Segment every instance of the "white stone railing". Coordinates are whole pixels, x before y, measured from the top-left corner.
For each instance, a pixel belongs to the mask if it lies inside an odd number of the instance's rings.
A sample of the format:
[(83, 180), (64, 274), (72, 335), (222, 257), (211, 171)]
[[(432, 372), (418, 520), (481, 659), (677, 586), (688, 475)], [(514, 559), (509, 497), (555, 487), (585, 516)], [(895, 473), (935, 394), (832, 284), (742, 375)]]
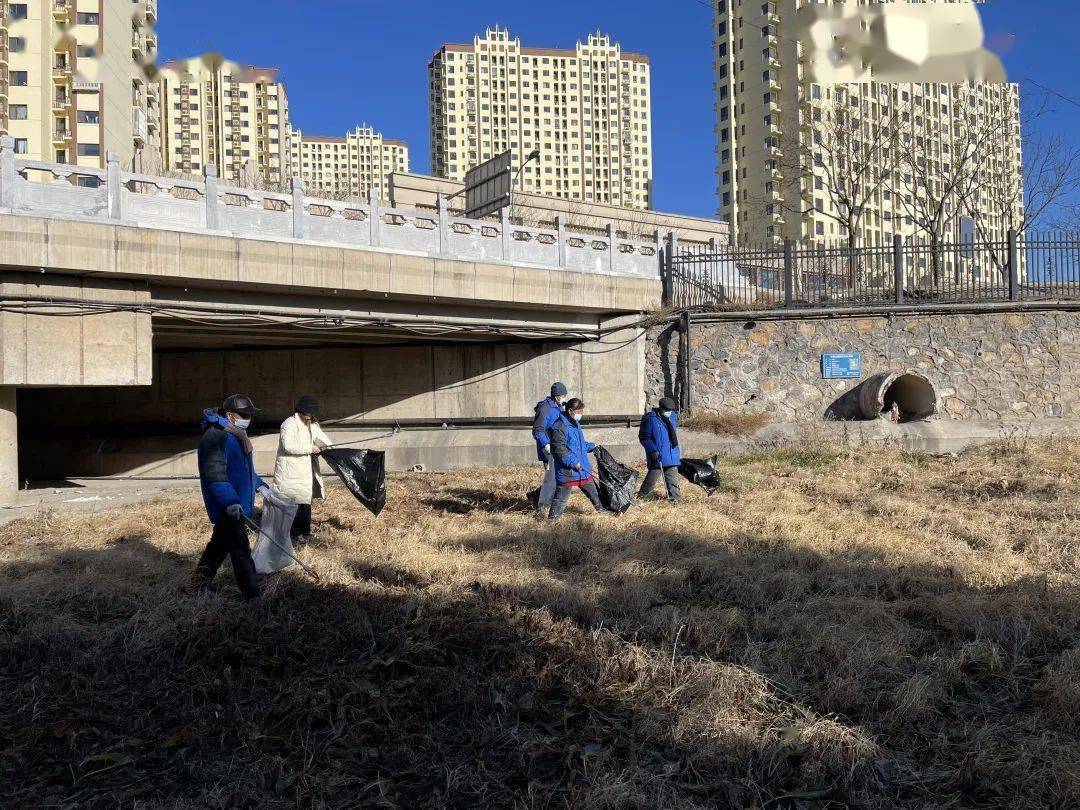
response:
[(384, 207), (373, 189), (366, 203), (350, 203), (303, 196), (300, 179), (293, 177), (291, 194), (237, 188), (220, 185), (214, 165), (206, 164), (203, 181), (159, 177), (121, 171), (117, 155), (108, 153), (106, 170), (18, 159), (11, 137), (0, 137), (0, 210), (35, 215), (104, 219), (138, 227), (221, 233), (240, 237), (292, 240), (408, 252), (450, 259), (533, 265), (583, 272), (654, 278), (660, 278), (660, 238), (647, 242), (621, 238), (610, 223), (602, 236), (565, 230), (559, 217), (553, 230), (511, 224), (504, 208), (500, 220), (474, 220), (451, 215), (446, 209), (430, 212)]

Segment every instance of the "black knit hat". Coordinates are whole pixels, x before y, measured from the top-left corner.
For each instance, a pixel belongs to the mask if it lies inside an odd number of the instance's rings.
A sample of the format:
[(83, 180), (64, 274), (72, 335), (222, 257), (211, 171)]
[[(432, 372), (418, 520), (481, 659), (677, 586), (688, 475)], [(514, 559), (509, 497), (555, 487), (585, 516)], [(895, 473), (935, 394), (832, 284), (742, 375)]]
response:
[(315, 396), (305, 395), (300, 397), (295, 407), (295, 412), (315, 416), (319, 416), (319, 401)]
[(665, 411), (674, 411), (678, 410), (678, 406), (674, 399), (669, 397), (665, 397), (659, 400), (659, 409)]

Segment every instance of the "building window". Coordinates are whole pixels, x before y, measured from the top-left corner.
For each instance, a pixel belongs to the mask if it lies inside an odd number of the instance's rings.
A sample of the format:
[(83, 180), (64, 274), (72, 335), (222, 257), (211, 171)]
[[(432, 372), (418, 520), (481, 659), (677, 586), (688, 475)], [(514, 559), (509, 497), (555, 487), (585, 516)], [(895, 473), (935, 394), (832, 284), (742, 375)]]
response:
[(26, 37), (12, 37), (8, 39), (9, 45), (9, 51), (12, 53), (21, 53), (26, 51)]
[(94, 143), (79, 143), (77, 147), (77, 154), (81, 157), (99, 157), (101, 153), (101, 149), (100, 144)]
[(96, 177), (90, 176), (77, 176), (77, 184), (79, 187), (90, 188), (98, 188), (100, 184), (100, 180)]
[(28, 71), (10, 71), (10, 80), (11, 86), (28, 86)]
[(99, 14), (96, 12), (77, 12), (76, 17), (76, 23), (83, 25), (99, 25)]
[(77, 55), (81, 58), (92, 58), (96, 57), (96, 50), (93, 45), (79, 44), (77, 47)]
[(12, 3), (8, 5), (9, 15), (12, 20), (26, 20), (28, 17), (28, 5), (25, 3)]
[(89, 124), (98, 124), (100, 121), (100, 112), (96, 110), (79, 110), (77, 113), (77, 119), (78, 123)]
[(29, 152), (28, 139), (24, 138), (16, 138), (14, 141), (14, 150), (16, 154), (25, 154)]
[(28, 117), (28, 106), (24, 104), (12, 104), (9, 108), (9, 115), (11, 120), (26, 120)]

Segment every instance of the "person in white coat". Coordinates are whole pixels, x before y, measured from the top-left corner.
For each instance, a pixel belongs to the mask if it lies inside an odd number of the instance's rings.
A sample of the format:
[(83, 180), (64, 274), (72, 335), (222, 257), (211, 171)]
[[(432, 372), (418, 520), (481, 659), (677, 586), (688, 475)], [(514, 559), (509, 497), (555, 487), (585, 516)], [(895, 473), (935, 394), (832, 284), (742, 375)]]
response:
[(311, 538), (311, 505), (314, 498), (323, 498), (323, 484), (319, 469), (319, 456), (324, 448), (332, 443), (318, 424), (319, 404), (315, 397), (304, 395), (296, 404), (295, 413), (284, 421), (281, 426), (274, 477), (275, 489), (283, 496), (296, 502), (298, 507), (291, 534), (294, 543), (303, 544)]

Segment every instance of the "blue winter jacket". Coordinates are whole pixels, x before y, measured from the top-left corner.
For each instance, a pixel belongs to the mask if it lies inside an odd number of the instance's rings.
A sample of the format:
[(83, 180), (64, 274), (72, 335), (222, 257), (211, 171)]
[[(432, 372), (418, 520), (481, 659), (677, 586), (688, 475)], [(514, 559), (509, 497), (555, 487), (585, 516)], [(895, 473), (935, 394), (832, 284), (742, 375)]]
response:
[(228, 420), (213, 409), (205, 409), (201, 424), (205, 432), (198, 446), (198, 465), (203, 499), (211, 523), (215, 525), (228, 506), (239, 503), (249, 518), (254, 510), (254, 497), (257, 490), (265, 484), (255, 471), (252, 456), (244, 452), (241, 442), (225, 430)]
[(533, 435), (536, 442), (538, 459), (542, 462), (547, 462), (547, 457), (543, 449), (551, 443), (551, 435), (552, 429), (562, 412), (558, 403), (553, 398), (549, 397), (544, 400), (538, 402), (534, 409), (535, 417), (533, 425)]
[[(665, 423), (667, 418), (661, 413), (653, 409), (644, 415), (639, 431), (639, 441), (645, 450), (649, 468), (656, 469), (679, 466), (681, 459), (681, 451), (679, 446), (672, 444), (671, 436)], [(677, 415), (673, 413), (670, 419), (671, 428), (677, 435), (678, 425)], [(657, 453), (660, 460), (654, 460)]]
[[(561, 484), (588, 481), (592, 476), (592, 468), (589, 454), (595, 449), (596, 445), (586, 440), (583, 431), (578, 422), (561, 411), (552, 431), (552, 452), (555, 458), (557, 481)], [(574, 468), (580, 464), (580, 471)]]

